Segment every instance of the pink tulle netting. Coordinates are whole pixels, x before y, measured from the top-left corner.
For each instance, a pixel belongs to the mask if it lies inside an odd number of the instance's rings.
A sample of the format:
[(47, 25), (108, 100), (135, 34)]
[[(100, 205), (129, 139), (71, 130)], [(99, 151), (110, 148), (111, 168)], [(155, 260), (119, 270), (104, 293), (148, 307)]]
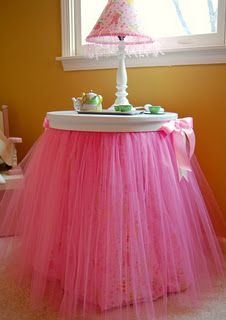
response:
[[(7, 246), (9, 269), (20, 283), (30, 283), (32, 300), (36, 304), (46, 298), (64, 317), (80, 316), (84, 319), (128, 320), (133, 319), (159, 319), (159, 311), (162, 317), (166, 317), (168, 299), (175, 298), (178, 303), (197, 303), (200, 296), (213, 288), (215, 276), (223, 276), (223, 259), (208, 210), (216, 217), (217, 206), (208, 186), (194, 157), (192, 161), (193, 172), (189, 173), (188, 180), (183, 179), (179, 181), (176, 160), (171, 138), (162, 132), (128, 133), (101, 133), (68, 131), (47, 129), (22, 163), (25, 175), (20, 189), (6, 193), (1, 203), (1, 235), (5, 237), (10, 236), (11, 252)], [(202, 190), (206, 198), (206, 202), (203, 198)]]

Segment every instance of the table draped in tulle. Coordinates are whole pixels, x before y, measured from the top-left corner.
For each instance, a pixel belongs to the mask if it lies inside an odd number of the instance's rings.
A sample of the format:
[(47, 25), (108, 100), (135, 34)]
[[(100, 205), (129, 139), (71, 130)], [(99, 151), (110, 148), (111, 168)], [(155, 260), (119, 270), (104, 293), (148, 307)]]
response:
[(197, 302), (200, 294), (212, 288), (215, 276), (223, 275), (223, 261), (210, 215), (216, 213), (218, 208), (194, 155), (191, 160), (192, 171), (188, 172), (187, 179), (179, 177), (177, 160), (171, 134), (162, 131), (130, 132), (91, 132), (55, 129), (48, 127), (21, 164), (24, 169), (25, 177), (21, 188), (13, 192), (7, 192), (0, 206), (5, 210), (5, 217), (0, 227), (7, 235), (7, 230), (17, 236), (11, 238), (14, 245), (11, 256), (10, 265), (16, 277), (21, 283), (30, 279), (32, 300), (36, 303), (47, 297), (63, 315), (68, 317), (80, 314), (88, 319), (95, 315), (99, 319), (155, 319), (157, 311), (156, 303), (160, 303), (163, 314), (167, 315), (167, 300), (172, 294), (179, 299)]

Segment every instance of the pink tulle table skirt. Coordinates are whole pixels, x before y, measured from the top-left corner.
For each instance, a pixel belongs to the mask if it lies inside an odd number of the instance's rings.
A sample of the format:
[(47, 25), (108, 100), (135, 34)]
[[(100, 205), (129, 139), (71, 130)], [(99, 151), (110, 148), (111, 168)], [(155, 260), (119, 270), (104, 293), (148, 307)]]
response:
[(90, 315), (97, 315), (97, 319), (155, 319), (157, 310), (155, 300), (161, 301), (161, 308), (166, 316), (167, 298), (172, 295), (182, 299), (189, 298), (195, 303), (201, 293), (211, 288), (215, 276), (223, 274), (223, 260), (210, 216), (217, 210), (217, 206), (195, 158), (192, 159), (192, 171), (188, 175), (188, 180), (179, 179), (176, 160), (171, 138), (162, 132), (118, 133), (81, 132), (47, 129), (40, 138), (22, 164), (25, 174), (21, 188), (12, 192), (7, 192), (0, 206), (6, 211), (1, 226), (1, 232), (17, 235), (12, 240), (15, 245), (12, 252), (10, 265), (19, 281), (30, 281), (33, 302), (37, 303), (48, 297), (62, 315), (68, 317), (78, 315), (92, 319)]

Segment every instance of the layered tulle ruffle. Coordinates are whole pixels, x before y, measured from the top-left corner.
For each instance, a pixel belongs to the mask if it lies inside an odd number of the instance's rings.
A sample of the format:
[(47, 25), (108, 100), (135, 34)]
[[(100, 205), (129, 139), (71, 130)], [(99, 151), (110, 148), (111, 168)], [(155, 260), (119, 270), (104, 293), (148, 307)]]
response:
[(11, 236), (13, 247), (10, 257), (10, 268), (21, 283), (30, 280), (32, 301), (36, 303), (48, 298), (63, 316), (81, 315), (90, 319), (95, 315), (99, 319), (154, 319), (160, 304), (163, 316), (167, 314), (167, 299), (173, 294), (176, 298), (196, 303), (201, 294), (212, 288), (215, 277), (223, 275), (223, 261), (214, 229), (207, 209), (218, 210), (214, 198), (203, 199), (202, 189), (211, 194), (194, 156), (192, 161), (193, 171), (189, 173), (188, 180), (179, 180), (176, 160), (171, 138), (160, 132), (128, 133), (105, 133), (81, 132), (47, 129), (22, 164), (25, 174), (21, 188), (15, 191), (6, 193), (0, 205), (2, 210), (1, 235)]

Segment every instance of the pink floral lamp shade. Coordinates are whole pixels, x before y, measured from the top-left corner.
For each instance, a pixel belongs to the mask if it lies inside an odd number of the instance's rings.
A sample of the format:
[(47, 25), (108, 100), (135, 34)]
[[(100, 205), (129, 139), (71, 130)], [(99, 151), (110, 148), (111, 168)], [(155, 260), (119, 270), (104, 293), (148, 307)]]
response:
[(88, 42), (99, 44), (114, 45), (118, 45), (119, 40), (123, 40), (124, 44), (129, 45), (151, 43), (154, 41), (150, 36), (145, 33), (139, 20), (137, 10), (136, 11), (134, 0), (109, 0), (106, 6), (91, 32), (86, 39), (87, 43)]

